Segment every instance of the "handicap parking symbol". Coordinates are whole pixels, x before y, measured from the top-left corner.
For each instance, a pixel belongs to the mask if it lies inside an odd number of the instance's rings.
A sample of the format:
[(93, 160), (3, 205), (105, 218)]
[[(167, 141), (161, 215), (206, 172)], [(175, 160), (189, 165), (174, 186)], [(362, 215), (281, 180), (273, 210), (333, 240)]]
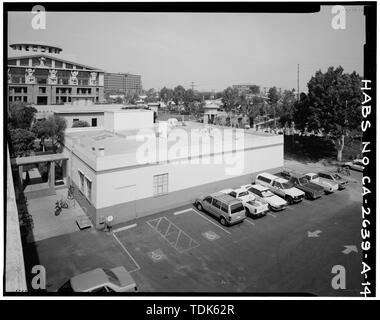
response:
[(148, 253), (149, 257), (154, 261), (152, 262), (158, 262), (164, 259), (166, 259), (166, 255), (163, 253), (161, 249), (158, 249)]
[(207, 239), (211, 241), (212, 241), (216, 240), (220, 238), (220, 236), (214, 232), (210, 230), (211, 231), (208, 231), (201, 234)]

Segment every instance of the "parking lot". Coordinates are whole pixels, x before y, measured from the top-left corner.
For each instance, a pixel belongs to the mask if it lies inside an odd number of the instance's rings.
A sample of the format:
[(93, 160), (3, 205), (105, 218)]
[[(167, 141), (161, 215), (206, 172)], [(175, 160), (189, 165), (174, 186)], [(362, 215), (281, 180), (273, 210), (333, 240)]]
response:
[[(190, 205), (159, 213), (115, 228), (113, 234), (105, 237), (101, 231), (103, 240), (96, 243), (101, 247), (98, 252), (93, 246), (89, 257), (84, 259), (73, 254), (68, 255), (61, 249), (61, 256), (54, 258), (55, 252), (52, 245), (44, 244), (52, 249), (46, 250), (42, 254), (49, 278), (49, 269), (64, 259), (67, 266), (76, 265), (76, 272), (83, 271), (98, 267), (108, 267), (112, 264), (124, 265), (134, 278), (141, 292), (201, 292), (288, 293), (311, 294), (327, 296), (336, 295), (356, 296), (360, 293), (361, 271), (360, 233), (361, 221), (361, 173), (353, 172), (347, 189), (330, 194), (313, 201), (304, 200), (279, 212), (269, 212), (266, 216), (256, 219), (248, 218), (242, 223), (229, 227), (225, 227), (212, 217)], [(346, 290), (334, 290), (331, 285), (333, 265), (343, 265), (346, 270)], [(50, 280), (51, 288), (56, 287), (59, 281), (63, 281), (66, 267), (60, 264), (60, 279), (52, 272)], [(66, 270), (67, 277), (72, 276), (73, 268)], [(76, 263), (81, 258), (81, 264)]]

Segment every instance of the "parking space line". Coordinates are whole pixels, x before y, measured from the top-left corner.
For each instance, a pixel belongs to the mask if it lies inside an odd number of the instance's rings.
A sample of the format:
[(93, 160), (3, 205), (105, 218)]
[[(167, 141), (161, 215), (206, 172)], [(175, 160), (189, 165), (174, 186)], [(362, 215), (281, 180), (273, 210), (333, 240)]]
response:
[[(175, 224), (170, 220), (166, 217), (164, 216), (159, 219), (160, 223), (163, 219), (166, 220), (169, 224), (169, 225), (168, 229), (165, 234), (158, 230), (159, 223), (158, 223), (156, 227), (154, 227), (151, 223), (151, 222), (156, 220), (151, 220), (146, 222), (149, 226), (153, 228), (157, 233), (173, 247), (177, 252), (182, 253), (199, 246), (199, 243), (198, 243), (193, 239), (184, 231)], [(190, 239), (190, 245), (188, 248), (180, 250), (177, 246), (178, 242), (182, 235)], [(178, 229), (178, 235), (176, 241), (171, 242), (166, 236), (171, 226), (173, 226), (177, 231)], [(194, 243), (194, 246), (191, 246), (191, 243)]]
[(245, 222), (246, 222), (254, 226), (255, 226), (255, 223), (251, 221), (247, 218), (246, 220), (245, 218)]
[(114, 232), (113, 235), (115, 239), (123, 249), (128, 255), (136, 266), (136, 269), (134, 269), (131, 271), (128, 270), (129, 274), (130, 273), (137, 271), (141, 269), (139, 265), (129, 252), (118, 238)]
[(270, 212), (268, 212), (268, 216), (269, 215), (273, 217), (276, 218), (278, 217)]
[(230, 234), (232, 233), (226, 230), (222, 227), (216, 223), (212, 221), (198, 212), (197, 210), (193, 209), (191, 209), (195, 212), (200, 216), (206, 220), (213, 224), (225, 232), (229, 234)]
[(166, 237), (170, 229), (171, 225), (170, 222), (168, 226), (168, 227), (165, 233), (164, 237)]
[(191, 208), (190, 208), (188, 209), (187, 209), (175, 212), (174, 215), (177, 215), (187, 212), (194, 210)]
[(136, 222), (135, 224), (130, 225), (123, 227), (117, 229), (113, 231), (115, 233), (129, 229), (137, 226)]

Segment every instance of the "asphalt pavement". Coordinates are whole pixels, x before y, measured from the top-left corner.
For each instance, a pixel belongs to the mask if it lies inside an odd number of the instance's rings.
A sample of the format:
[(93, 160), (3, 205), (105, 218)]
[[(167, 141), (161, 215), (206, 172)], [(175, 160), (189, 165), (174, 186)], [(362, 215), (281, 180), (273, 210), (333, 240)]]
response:
[[(157, 214), (120, 226), (112, 236), (105, 236), (98, 231), (91, 231), (92, 241), (86, 241), (86, 233), (76, 233), (37, 242), (37, 251), (47, 270), (48, 282), (51, 290), (74, 274), (101, 266), (124, 265), (134, 278), (141, 292), (194, 293), (236, 293), (259, 294), (268, 293), (277, 294), (290, 293), (302, 295), (309, 294), (323, 296), (359, 296), (362, 279), (360, 272), (362, 253), (360, 249), (361, 207), (361, 173), (353, 172), (347, 189), (330, 194), (313, 201), (305, 200), (280, 212), (271, 212), (264, 217), (257, 219), (247, 218), (243, 223), (229, 227), (223, 227), (212, 217), (190, 205)], [(331, 282), (334, 276), (333, 268), (338, 265), (345, 268), (346, 288), (337, 290), (332, 287)], [(63, 244), (65, 248), (59, 248)]]

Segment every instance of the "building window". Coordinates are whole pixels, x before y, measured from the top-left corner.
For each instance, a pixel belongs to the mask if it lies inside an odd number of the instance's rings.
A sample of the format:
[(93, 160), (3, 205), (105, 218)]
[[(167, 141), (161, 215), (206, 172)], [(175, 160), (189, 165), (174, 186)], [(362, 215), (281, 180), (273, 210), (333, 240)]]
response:
[(46, 92), (46, 87), (39, 87), (39, 94), (45, 94)]
[(84, 192), (84, 186), (85, 188), (84, 181), (84, 174), (80, 171), (78, 171), (80, 179), (80, 184), (79, 188), (80, 186), (80, 190), (83, 194)]
[(73, 125), (78, 122), (80, 121), (78, 120), (80, 119), (76, 118), (74, 119), (73, 120)]
[(91, 201), (92, 189), (92, 181), (90, 181), (86, 176), (86, 195), (87, 199)]
[(168, 175), (167, 173), (165, 174), (157, 175), (153, 176), (153, 195), (156, 196), (163, 195), (168, 193)]
[(92, 126), (92, 127), (96, 127), (97, 125), (97, 118), (92, 118), (91, 122)]

